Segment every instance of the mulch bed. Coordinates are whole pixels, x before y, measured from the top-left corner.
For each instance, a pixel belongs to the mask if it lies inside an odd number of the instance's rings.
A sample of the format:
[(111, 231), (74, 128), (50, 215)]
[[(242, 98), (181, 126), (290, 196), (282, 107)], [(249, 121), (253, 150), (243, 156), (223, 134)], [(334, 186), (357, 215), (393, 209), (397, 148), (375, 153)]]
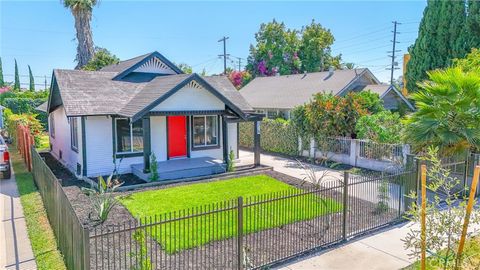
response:
[[(143, 184), (147, 183), (147, 181), (141, 179), (132, 173), (127, 173), (129, 174), (123, 174), (119, 177), (122, 183), (122, 187), (125, 186), (130, 186), (134, 185)], [(98, 183), (98, 178), (96, 177), (90, 177), (90, 179), (96, 183)], [(106, 180), (109, 176), (110, 175), (106, 175), (102, 177)]]
[[(149, 237), (143, 240), (149, 252), (145, 255), (141, 248), (133, 238), (136, 231), (127, 229), (138, 221), (122, 205), (118, 204), (114, 207), (106, 221), (101, 224), (91, 219), (94, 215), (90, 200), (82, 191), (80, 187), (88, 185), (82, 181), (78, 180), (66, 169), (48, 153), (42, 155), (57, 177), (62, 180), (62, 185), (79, 219), (91, 232), (91, 236), (110, 231), (109, 235), (91, 239), (91, 269), (132, 269), (132, 265), (138, 266), (148, 258), (154, 269), (236, 269), (237, 248), (237, 242), (235, 238), (212, 242), (205, 245), (171, 254), (165, 253), (157, 242)], [(301, 221), (254, 233), (244, 236), (244, 245), (246, 256), (253, 266), (259, 266), (321, 246), (325, 246), (336, 243), (342, 240), (342, 232), (343, 214), (339, 212), (321, 216), (309, 220)], [(349, 195), (348, 204), (354, 206), (348, 215), (348, 232), (350, 236), (357, 232), (361, 232), (395, 219), (398, 215), (397, 210), (392, 209), (382, 213), (377, 213), (377, 204), (354, 197)], [(312, 189), (312, 185), (301, 180), (275, 171), (253, 173), (254, 174), (265, 174), (291, 185), (301, 189)], [(342, 203), (342, 187), (338, 186), (331, 189), (320, 192), (321, 196), (331, 198)], [(161, 189), (190, 184), (186, 182), (146, 188), (134, 191), (118, 192), (119, 196), (147, 190)], [(223, 178), (215, 178), (197, 181), (194, 183), (218, 181), (239, 176), (230, 176)], [(149, 234), (147, 228), (144, 233)]]

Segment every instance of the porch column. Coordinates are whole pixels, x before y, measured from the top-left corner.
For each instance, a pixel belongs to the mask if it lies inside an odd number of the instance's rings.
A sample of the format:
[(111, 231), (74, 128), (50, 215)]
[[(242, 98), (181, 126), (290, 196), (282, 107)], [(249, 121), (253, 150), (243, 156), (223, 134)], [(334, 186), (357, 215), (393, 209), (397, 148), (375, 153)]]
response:
[(254, 164), (255, 166), (259, 166), (260, 164), (260, 127), (261, 121), (254, 121)]
[(150, 171), (150, 165), (151, 145), (150, 124), (150, 116), (145, 116), (147, 117), (142, 118), (143, 130), (143, 145), (144, 147), (143, 151), (144, 163), (144, 167), (143, 172), (145, 173), (149, 173)]
[(226, 121), (225, 122), (225, 117), (222, 116), (222, 138), (223, 156), (224, 163), (227, 164), (229, 156), (228, 141), (228, 125)]

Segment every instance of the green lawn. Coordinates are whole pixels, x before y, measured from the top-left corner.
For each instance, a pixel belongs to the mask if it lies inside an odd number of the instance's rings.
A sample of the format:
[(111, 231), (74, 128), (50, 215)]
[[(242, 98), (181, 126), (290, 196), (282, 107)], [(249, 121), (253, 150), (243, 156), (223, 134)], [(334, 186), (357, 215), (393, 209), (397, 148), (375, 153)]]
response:
[(38, 269), (42, 270), (57, 269), (61, 270), (66, 268), (63, 261), (62, 256), (57, 247), (54, 235), (46, 214), (41, 197), (33, 182), (32, 174), (28, 172), (20, 156), (17, 151), (12, 151), (11, 154), (12, 162), (15, 173), (16, 181), (24, 214), (26, 221), (28, 233), (37, 265)]
[[(465, 245), (464, 252), (464, 263), (462, 269), (466, 270), (475, 269), (480, 269), (480, 235), (471, 239), (467, 240)], [(439, 259), (431, 256), (427, 258), (426, 268), (429, 270), (439, 270), (444, 269), (443, 262)], [(417, 262), (408, 267), (404, 268), (404, 270), (415, 270), (420, 269), (420, 264), (421, 263)], [(454, 263), (455, 263), (452, 259), (448, 264), (447, 269), (454, 269)]]
[[(240, 196), (252, 198), (252, 202), (263, 200), (261, 195), (284, 191), (299, 192), (302, 191), (268, 176), (264, 175), (255, 175), (220, 181), (187, 185), (164, 189), (134, 193), (127, 196), (119, 197), (120, 202), (127, 208), (134, 217), (152, 217), (176, 211), (172, 216), (180, 216), (193, 212), (177, 211), (208, 205), (216, 204), (228, 200), (234, 201)], [(147, 232), (155, 238), (163, 247), (169, 253), (202, 245), (213, 241), (231, 237), (237, 235), (237, 226), (236, 221), (237, 209), (219, 212), (185, 220), (167, 223)], [(340, 211), (342, 208), (341, 204), (331, 199), (324, 199), (314, 195), (308, 195), (279, 200), (264, 204), (244, 208), (244, 233), (249, 233), (283, 225), (297, 221), (309, 219), (329, 213)], [(203, 210), (198, 208), (199, 213)], [(170, 214), (166, 217), (170, 219)]]

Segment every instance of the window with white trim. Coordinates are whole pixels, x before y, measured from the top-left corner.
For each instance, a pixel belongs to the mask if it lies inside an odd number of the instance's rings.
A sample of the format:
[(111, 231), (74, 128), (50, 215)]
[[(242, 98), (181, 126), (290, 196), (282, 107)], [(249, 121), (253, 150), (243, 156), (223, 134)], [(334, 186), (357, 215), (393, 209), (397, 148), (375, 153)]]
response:
[(194, 148), (199, 148), (204, 147), (215, 146), (219, 145), (219, 126), (218, 116), (214, 115), (210, 115), (206, 116), (193, 116), (192, 125), (192, 131), (193, 135), (192, 138), (193, 144), (192, 142)]
[(75, 117), (70, 119), (70, 127), (71, 143), (71, 147), (74, 151), (78, 151), (78, 127), (77, 118)]
[(143, 152), (143, 125), (141, 120), (137, 121), (131, 124), (128, 118), (116, 118), (115, 123), (116, 153), (126, 153)]

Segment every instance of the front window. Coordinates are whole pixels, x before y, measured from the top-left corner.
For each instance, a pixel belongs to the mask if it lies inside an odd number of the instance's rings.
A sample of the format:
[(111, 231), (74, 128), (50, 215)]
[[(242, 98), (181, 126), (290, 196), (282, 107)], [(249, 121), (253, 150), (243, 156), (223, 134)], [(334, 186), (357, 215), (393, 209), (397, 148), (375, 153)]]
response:
[(218, 121), (218, 116), (194, 116), (192, 126), (193, 124), (193, 146), (197, 148), (205, 147), (210, 146), (217, 146), (219, 142), (218, 141), (219, 134)]
[(135, 122), (131, 124), (129, 120), (125, 118), (115, 119), (116, 127), (116, 147), (117, 153), (121, 153), (142, 152), (143, 150), (143, 128), (141, 120)]
[(71, 147), (74, 151), (78, 151), (78, 129), (77, 118), (71, 118), (70, 121), (71, 142)]

